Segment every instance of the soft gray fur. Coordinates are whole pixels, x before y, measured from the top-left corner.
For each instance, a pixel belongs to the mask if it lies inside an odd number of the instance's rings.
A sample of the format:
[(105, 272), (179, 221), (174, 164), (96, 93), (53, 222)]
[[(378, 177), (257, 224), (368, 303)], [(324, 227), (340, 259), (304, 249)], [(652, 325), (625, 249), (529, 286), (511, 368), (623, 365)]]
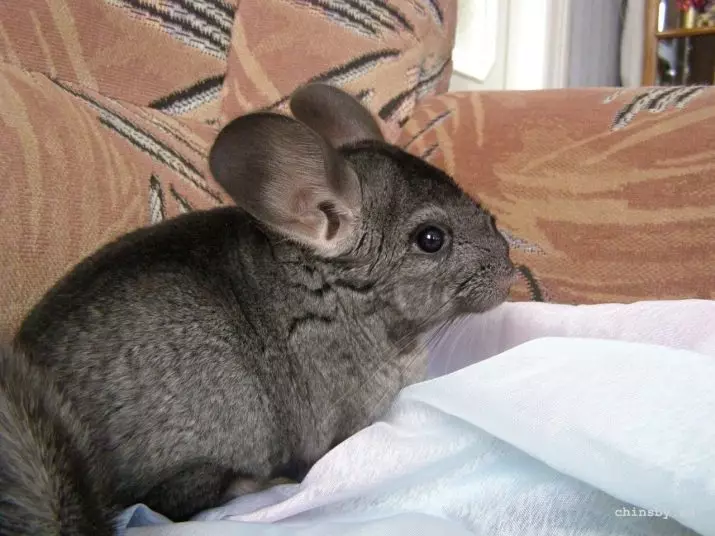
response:
[[(504, 301), (513, 275), (507, 243), (495, 228), (494, 219), (440, 170), (384, 142), (371, 115), (343, 91), (321, 85), (311, 85), (295, 93), (290, 106), (297, 120), (271, 114), (254, 114), (232, 121), (219, 134), (209, 158), (213, 174), (241, 208), (228, 207), (187, 215), (127, 235), (81, 263), (46, 295), (22, 325), (15, 341), (39, 364), (50, 369), (89, 427), (93, 442), (116, 459), (113, 475), (114, 502), (122, 507), (140, 501), (178, 521), (203, 509), (218, 505), (234, 479), (247, 478), (261, 483), (276, 477), (302, 478), (308, 469), (333, 446), (380, 417), (401, 388), (424, 377), (426, 365), (421, 337), (431, 329), (462, 314), (487, 310)], [(427, 225), (446, 231), (444, 246), (437, 253), (422, 252), (414, 240)]]
[(85, 535), (108, 536), (113, 534), (113, 511), (108, 506), (111, 502), (104, 492), (104, 465), (90, 441), (87, 431), (69, 403), (54, 386), (45, 371), (31, 365), (24, 356), (4, 346), (0, 346), (0, 536), (32, 535), (37, 536), (76, 536)]

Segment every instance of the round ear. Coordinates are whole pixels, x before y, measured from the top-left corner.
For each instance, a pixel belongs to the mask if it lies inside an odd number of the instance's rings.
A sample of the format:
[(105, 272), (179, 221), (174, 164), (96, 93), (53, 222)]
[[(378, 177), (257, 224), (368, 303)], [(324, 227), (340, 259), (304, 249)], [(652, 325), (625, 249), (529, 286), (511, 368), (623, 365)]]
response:
[(359, 141), (372, 140), (385, 141), (377, 122), (368, 110), (349, 94), (335, 87), (324, 84), (315, 83), (304, 86), (295, 91), (290, 100), (290, 108), (295, 118), (299, 120), (321, 135), (329, 144), (336, 148)]
[(256, 218), (280, 233), (313, 249), (316, 253), (326, 256), (336, 256), (352, 245), (360, 213), (361, 195), (359, 179), (343, 158), (318, 135), (300, 122), (281, 115), (266, 113), (256, 113), (237, 118), (224, 127), (218, 135), (210, 151), (209, 164), (212, 174), (237, 204)]

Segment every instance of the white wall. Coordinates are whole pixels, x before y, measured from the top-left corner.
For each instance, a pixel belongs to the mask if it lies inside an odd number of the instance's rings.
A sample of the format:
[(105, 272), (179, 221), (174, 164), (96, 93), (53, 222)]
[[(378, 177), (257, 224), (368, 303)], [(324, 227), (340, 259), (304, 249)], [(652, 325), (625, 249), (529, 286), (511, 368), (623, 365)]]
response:
[[(621, 0), (459, 0), (459, 15), (480, 9), (485, 1), (499, 8), (496, 38), (496, 51), (494, 64), (487, 77), (482, 80), (471, 79), (466, 72), (459, 72), (460, 65), (455, 62), (455, 73), (450, 87), (451, 91), (474, 90), (513, 89), (522, 90), (585, 86), (611, 86), (619, 84), (620, 34)], [(477, 21), (472, 29), (465, 22), (466, 18), (460, 18), (455, 50), (459, 50), (462, 65), (464, 65), (465, 47), (473, 49), (475, 57), (481, 52), (472, 37), (481, 30)]]
[(548, 86), (547, 81), (547, 68), (549, 48), (550, 10), (550, 0), (510, 0), (510, 13), (508, 29), (506, 77), (505, 89), (529, 90), (534, 89), (542, 89)]
[(456, 71), (463, 66), (457, 60), (451, 82), (450, 91), (459, 91), (504, 89), (506, 81), (506, 56), (507, 50), (509, 1), (504, 0), (458, 0), (458, 24), (456, 40), (455, 53), (460, 53), (464, 56), (480, 54), (479, 43), (472, 39), (475, 34), (480, 33), (482, 25), (477, 22), (470, 26), (468, 17), (477, 14), (482, 2), (491, 2), (491, 8), (496, 10), (496, 23), (494, 55), (492, 68), (484, 80), (479, 80), (473, 77), (468, 65), (463, 72)]
[(564, 86), (567, 57), (565, 53), (570, 0), (459, 0), (458, 18), (459, 24), (455, 49), (464, 58), (464, 50), (472, 46), (474, 56), (481, 53), (478, 46), (467, 38), (480, 31), (479, 23), (474, 22), (474, 27), (470, 27), (464, 15), (481, 8), (482, 3), (487, 2), (498, 10), (496, 41), (496, 51), (492, 68), (487, 77), (482, 80), (478, 80), (459, 70), (460, 65), (456, 64), (450, 88), (452, 91), (514, 89), (539, 89)]

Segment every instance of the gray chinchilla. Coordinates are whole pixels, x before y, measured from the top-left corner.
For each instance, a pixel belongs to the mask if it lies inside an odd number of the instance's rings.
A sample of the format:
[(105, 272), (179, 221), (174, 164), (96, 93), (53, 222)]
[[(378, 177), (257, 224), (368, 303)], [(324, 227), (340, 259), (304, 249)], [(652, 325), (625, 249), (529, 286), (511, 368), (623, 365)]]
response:
[(88, 431), (70, 403), (57, 388), (46, 371), (33, 365), (20, 353), (0, 344), (0, 536), (111, 536), (115, 533), (112, 520), (117, 511), (113, 508), (108, 489), (106, 460), (91, 441)]
[(422, 379), (426, 369), (423, 334), (462, 314), (484, 312), (505, 300), (514, 272), (505, 239), (497, 231), (493, 217), (462, 191), (447, 174), (385, 142), (374, 119), (356, 100), (336, 88), (314, 83), (296, 91), (289, 102), (295, 118), (260, 112), (233, 120), (219, 134), (209, 155), (212, 174), (238, 205), (190, 214), (130, 233), (82, 262), (44, 297), (22, 324), (15, 342), (37, 365), (48, 368), (87, 426), (94, 445), (112, 457), (112, 503), (121, 507), (140, 501), (177, 521), (219, 504), (235, 479), (261, 483), (280, 476), (300, 480), (311, 466), (334, 445), (381, 417), (401, 388)]

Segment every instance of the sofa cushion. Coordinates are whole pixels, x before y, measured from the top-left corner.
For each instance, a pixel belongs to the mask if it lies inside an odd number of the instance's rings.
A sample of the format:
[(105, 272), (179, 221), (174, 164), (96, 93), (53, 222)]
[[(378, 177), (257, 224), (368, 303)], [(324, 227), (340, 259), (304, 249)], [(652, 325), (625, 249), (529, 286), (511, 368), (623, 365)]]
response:
[(699, 87), (668, 87), (627, 90), (607, 89), (560, 90), (528, 92), (480, 92), (445, 95), (422, 101), (406, 126), (399, 143), (454, 175), (462, 186), (495, 213), (514, 249), (513, 256), (520, 266), (522, 279), (512, 298), (570, 303), (625, 302), (655, 299), (715, 298), (715, 89)]
[(285, 112), (286, 96), (305, 81), (320, 80), (347, 88), (383, 119), (386, 134), (393, 140), (418, 100), (447, 88), (451, 67), (450, 55), (455, 31), (456, 3), (441, 0), (359, 1), (325, 0), (28, 0), (21, 2), (0, 2), (0, 162), (6, 186), (0, 195), (0, 251), (12, 252), (2, 257), (0, 285), (0, 338), (9, 337), (28, 310), (63, 273), (96, 249), (121, 234), (192, 209), (212, 208), (226, 199), (206, 168), (206, 154), (220, 124), (242, 114), (264, 108)]
[(0, 167), (3, 185), (0, 198), (0, 341), (9, 338), (26, 312), (55, 281), (82, 258), (123, 233), (181, 213), (187, 210), (213, 207), (224, 201), (224, 195), (207, 170), (205, 155), (215, 134), (214, 130), (200, 122), (180, 121), (155, 110), (108, 98), (75, 84), (53, 80), (39, 73), (29, 73), (17, 67), (0, 64)]
[(220, 92), (223, 84), (237, 0), (24, 0), (0, 2), (0, 61), (71, 83), (76, 83), (106, 96), (162, 110), (170, 114), (198, 120), (212, 121), (217, 118), (220, 107)]
[(356, 96), (381, 119), (388, 138), (397, 139), (400, 127), (409, 116), (418, 100), (447, 90), (452, 68), (451, 58), (456, 26), (456, 3), (452, 0), (403, 0), (399, 1), (367, 0), (346, 2), (341, 0), (241, 0), (236, 15), (223, 100), (223, 121), (262, 108), (286, 113), (288, 96), (299, 86), (312, 81), (322, 81), (345, 88)]

